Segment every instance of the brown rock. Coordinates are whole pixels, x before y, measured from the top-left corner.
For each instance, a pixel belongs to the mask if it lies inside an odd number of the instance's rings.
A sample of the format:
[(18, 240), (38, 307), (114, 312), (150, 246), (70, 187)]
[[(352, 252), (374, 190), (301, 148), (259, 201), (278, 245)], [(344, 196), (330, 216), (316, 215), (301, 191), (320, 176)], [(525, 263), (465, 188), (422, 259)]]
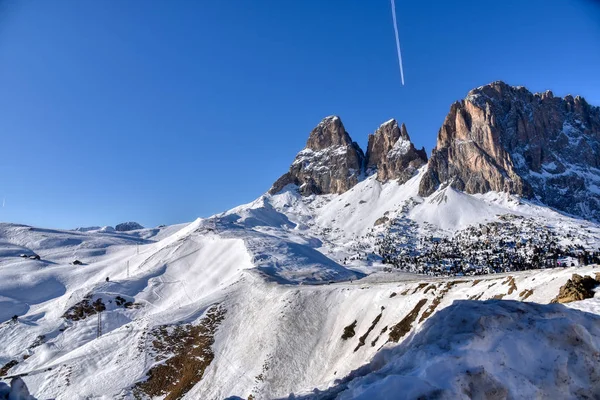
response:
[(330, 116), (322, 120), (311, 132), (305, 148), (297, 155), (289, 171), (277, 180), (268, 193), (274, 194), (282, 190), (287, 184), (296, 184), (303, 195), (318, 194), (343, 193), (358, 183), (362, 170), (364, 155), (357, 143), (353, 142), (344, 127), (339, 116)]
[(573, 274), (571, 279), (570, 279), (560, 288), (558, 296), (552, 300), (552, 303), (566, 303), (583, 300), (589, 298), (593, 298), (595, 294), (593, 290), (596, 286), (600, 285), (600, 281), (588, 276), (583, 277), (577, 274)]
[(555, 97), (551, 92), (533, 94), (523, 87), (512, 87), (500, 81), (470, 91), (464, 100), (453, 104), (438, 134), (437, 144), (428, 163), (428, 170), (420, 185), (420, 195), (425, 196), (432, 194), (440, 185), (445, 183), (469, 193), (484, 193), (488, 191), (504, 191), (530, 198), (536, 198), (554, 208), (590, 219), (600, 219), (600, 195), (592, 190), (593, 180), (590, 176), (597, 175), (600, 164), (600, 108), (590, 106), (583, 98), (568, 96), (564, 98)]
[(425, 150), (417, 150), (411, 141), (404, 124), (399, 128), (397, 121), (393, 119), (379, 126), (375, 133), (369, 136), (366, 159), (366, 163), (367, 175), (377, 170), (377, 179), (382, 182), (393, 179), (397, 179), (400, 184), (404, 183), (410, 179), (414, 174), (416, 170), (427, 162), (427, 158)]

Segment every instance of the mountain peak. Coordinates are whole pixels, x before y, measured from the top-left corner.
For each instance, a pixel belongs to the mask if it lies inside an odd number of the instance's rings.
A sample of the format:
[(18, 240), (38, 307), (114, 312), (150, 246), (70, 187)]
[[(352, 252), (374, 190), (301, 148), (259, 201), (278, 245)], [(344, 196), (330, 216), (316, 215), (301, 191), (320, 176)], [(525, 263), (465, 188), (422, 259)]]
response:
[(319, 194), (342, 193), (348, 190), (358, 182), (362, 172), (364, 154), (357, 143), (353, 142), (346, 130), (339, 116), (330, 116), (325, 118), (311, 131), (305, 148), (298, 153), (288, 172), (279, 178), (268, 192), (274, 194), (280, 192), (287, 185), (297, 185), (303, 195)]
[(306, 146), (307, 149), (318, 150), (322, 150), (334, 146), (346, 146), (352, 144), (352, 140), (346, 131), (340, 118), (334, 115), (326, 117), (311, 131)]
[(377, 180), (382, 181), (397, 179), (399, 183), (403, 183), (412, 177), (418, 168), (427, 162), (427, 158), (425, 150), (416, 150), (410, 139), (405, 124), (402, 124), (399, 128), (398, 123), (395, 119), (391, 119), (379, 127), (374, 134), (369, 135), (366, 160), (366, 165), (367, 175), (371, 172), (377, 171)]
[(559, 210), (590, 219), (600, 219), (600, 193), (596, 188), (600, 186), (600, 177), (597, 171), (600, 167), (600, 108), (589, 106), (583, 98), (568, 96), (564, 98), (556, 97), (549, 91), (535, 94), (524, 87), (517, 87), (498, 81), (470, 91), (464, 100), (453, 104), (438, 134), (438, 140), (429, 162), (428, 171), (421, 182), (419, 194), (426, 196), (434, 192), (440, 184), (447, 182), (457, 189), (472, 193), (484, 193), (490, 191), (503, 191), (538, 200)]

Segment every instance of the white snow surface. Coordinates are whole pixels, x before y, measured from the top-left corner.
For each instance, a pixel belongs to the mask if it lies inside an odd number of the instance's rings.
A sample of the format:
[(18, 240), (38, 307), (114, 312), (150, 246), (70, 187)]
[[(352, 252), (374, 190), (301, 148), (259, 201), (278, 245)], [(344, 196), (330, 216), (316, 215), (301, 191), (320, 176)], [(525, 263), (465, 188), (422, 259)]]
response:
[[(156, 363), (144, 334), (159, 325), (198, 323), (210, 306), (220, 304), (227, 312), (215, 335), (213, 347), (215, 357), (199, 383), (188, 392), (185, 399), (222, 399), (233, 396), (267, 399), (309, 395), (315, 389), (326, 391), (377, 355), (395, 354), (408, 336), (412, 344), (430, 319), (422, 315), (432, 306), (432, 317), (456, 300), (486, 300), (503, 295), (503, 300), (549, 303), (572, 273), (593, 274), (600, 271), (598, 266), (531, 271), (464, 278), (436, 278), (397, 272), (384, 272), (380, 259), (364, 256), (374, 250), (375, 239), (386, 226), (375, 223), (383, 217), (404, 217), (418, 224), (417, 234), (449, 235), (466, 226), (497, 220), (500, 214), (522, 215), (558, 230), (577, 229), (588, 233), (582, 245), (598, 247), (599, 227), (501, 193), (471, 196), (445, 187), (424, 200), (417, 195), (422, 170), (403, 186), (393, 182), (381, 184), (372, 175), (344, 194), (302, 197), (292, 185), (277, 195), (266, 194), (251, 203), (188, 224), (121, 232), (100, 229), (88, 231), (64, 231), (0, 223), (0, 368), (13, 359), (19, 362), (7, 372), (9, 376), (22, 375), (33, 396), (40, 399), (133, 399), (131, 389)], [(87, 296), (104, 301), (108, 309), (101, 314), (103, 335), (96, 338), (97, 315), (77, 321), (64, 320), (63, 313)], [(390, 328), (402, 320), (423, 299), (427, 300), (408, 333), (399, 344), (387, 342)], [(556, 330), (577, 323), (590, 334), (588, 342), (597, 345), (597, 333), (573, 311)], [(117, 296), (141, 305), (137, 308), (123, 308), (109, 302)], [(587, 313), (599, 314), (598, 304), (589, 300), (580, 303)], [(356, 320), (355, 336), (343, 341), (342, 332)], [(572, 394), (583, 384), (560, 386), (561, 393)], [(414, 393), (432, 382), (425, 373), (421, 384), (414, 384)], [(525, 311), (540, 318), (548, 312), (534, 307)], [(565, 340), (557, 342), (556, 355), (568, 351)], [(448, 354), (472, 353), (467, 348), (450, 348)], [(537, 348), (529, 338), (522, 348), (537, 352)], [(366, 374), (351, 389), (366, 387)], [(508, 276), (512, 276), (517, 289), (511, 291)], [(440, 335), (427, 327), (430, 339)], [(385, 365), (395, 365), (395, 357), (386, 359)], [(493, 313), (509, 313), (498, 305)], [(20, 255), (40, 255), (40, 261)], [(366, 334), (364, 345), (358, 347), (360, 337)], [(20, 318), (16, 324), (9, 320), (14, 314)], [(515, 330), (514, 342), (524, 336)], [(442, 390), (456, 390), (449, 382)], [(515, 318), (512, 326), (526, 323)], [(401, 368), (418, 368), (413, 362)], [(473, 312), (483, 312), (484, 308), (472, 307)], [(497, 346), (490, 349), (505, 349), (500, 341)], [(368, 329), (381, 314), (372, 331)]]
[(424, 324), (420, 331), (405, 340), (400, 346), (386, 349), (377, 354), (369, 364), (355, 372), (348, 381), (323, 393), (305, 396), (314, 399), (325, 398), (370, 400), (431, 398), (444, 399), (495, 398), (594, 398), (600, 391), (600, 316), (573, 310), (559, 304), (547, 305), (509, 301), (492, 300), (484, 302), (463, 300), (455, 302)]

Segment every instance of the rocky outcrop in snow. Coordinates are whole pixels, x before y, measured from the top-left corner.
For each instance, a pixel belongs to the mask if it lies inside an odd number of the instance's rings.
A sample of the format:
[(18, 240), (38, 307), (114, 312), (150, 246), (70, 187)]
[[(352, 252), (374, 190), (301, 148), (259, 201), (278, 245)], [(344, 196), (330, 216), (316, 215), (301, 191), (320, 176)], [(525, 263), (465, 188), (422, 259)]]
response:
[(115, 230), (120, 232), (127, 231), (142, 229), (144, 229), (144, 227), (143, 226), (136, 222), (125, 222), (119, 224), (115, 226)]
[(440, 184), (447, 183), (468, 193), (484, 193), (490, 191), (504, 191), (535, 199), (559, 210), (594, 220), (600, 219), (600, 108), (591, 106), (581, 97), (554, 97), (550, 91), (535, 95), (523, 87), (513, 87), (501, 82), (496, 82), (472, 90), (465, 99), (453, 104), (438, 134), (437, 144), (429, 160), (428, 171), (421, 182), (420, 195), (427, 196), (432, 194)]
[(341, 119), (336, 116), (330, 116), (323, 119), (311, 132), (305, 148), (297, 155), (289, 171), (277, 180), (269, 192), (273, 194), (279, 192), (288, 184), (293, 184), (299, 187), (303, 195), (318, 194), (343, 193), (358, 183), (362, 170), (364, 155), (357, 143), (353, 142), (343, 125)]
[(372, 172), (376, 171), (378, 180), (382, 182), (397, 179), (400, 184), (405, 183), (415, 174), (416, 170), (427, 162), (427, 157), (425, 149), (417, 150), (411, 141), (405, 125), (403, 123), (400, 128), (396, 120), (392, 119), (379, 127), (375, 133), (369, 136), (366, 160), (366, 168), (368, 176)]
[(600, 318), (596, 315), (569, 309), (561, 305), (547, 305), (510, 301), (464, 301), (456, 301), (450, 306), (438, 312), (425, 323), (421, 330), (396, 347), (383, 349), (370, 363), (356, 370), (327, 391), (294, 397), (298, 399), (309, 400), (335, 399), (340, 400), (374, 400), (400, 397), (410, 399), (425, 398), (445, 399), (468, 398), (477, 399), (537, 398), (593, 398), (600, 390), (600, 370), (598, 362), (600, 347)]
[[(568, 280), (560, 289), (558, 296), (551, 301), (554, 303), (569, 303), (574, 301), (578, 301), (594, 297), (595, 293), (594, 289), (600, 284), (600, 281), (589, 276), (582, 276), (577, 274), (573, 274), (571, 279)], [(598, 278), (600, 274), (596, 274)]]

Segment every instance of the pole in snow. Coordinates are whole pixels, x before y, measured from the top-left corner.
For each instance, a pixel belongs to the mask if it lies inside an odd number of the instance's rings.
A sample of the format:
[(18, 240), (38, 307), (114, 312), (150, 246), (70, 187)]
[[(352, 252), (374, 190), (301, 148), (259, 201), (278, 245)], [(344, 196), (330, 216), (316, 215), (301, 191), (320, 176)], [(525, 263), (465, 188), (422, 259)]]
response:
[(97, 320), (97, 338), (99, 338), (102, 334), (102, 327), (101, 312), (98, 312), (97, 315), (98, 315)]

